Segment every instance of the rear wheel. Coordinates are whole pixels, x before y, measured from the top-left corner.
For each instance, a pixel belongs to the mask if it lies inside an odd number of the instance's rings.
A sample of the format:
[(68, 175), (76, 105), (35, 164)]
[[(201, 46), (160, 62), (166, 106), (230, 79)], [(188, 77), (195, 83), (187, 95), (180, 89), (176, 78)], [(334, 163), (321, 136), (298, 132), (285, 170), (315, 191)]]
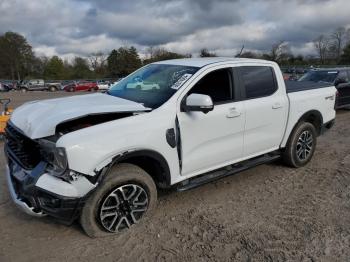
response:
[(21, 88), (21, 92), (25, 93), (26, 92), (28, 91), (27, 88)]
[(56, 87), (54, 86), (50, 86), (49, 89), (49, 91), (53, 92), (57, 91)]
[(317, 141), (317, 135), (315, 127), (310, 123), (306, 122), (302, 122), (295, 128), (290, 137), (285, 150), (283, 154), (283, 159), (286, 164), (292, 167), (300, 167), (306, 165), (311, 159), (314, 153), (316, 147)]
[(139, 222), (147, 214), (155, 207), (157, 199), (157, 190), (153, 180), (143, 169), (131, 164), (120, 164), (111, 170), (100, 186), (88, 199), (82, 211), (80, 222), (85, 232), (91, 237), (96, 237), (107, 236), (123, 232)]
[(69, 90), (69, 92), (74, 92), (75, 90), (75, 88), (74, 87), (70, 87)]

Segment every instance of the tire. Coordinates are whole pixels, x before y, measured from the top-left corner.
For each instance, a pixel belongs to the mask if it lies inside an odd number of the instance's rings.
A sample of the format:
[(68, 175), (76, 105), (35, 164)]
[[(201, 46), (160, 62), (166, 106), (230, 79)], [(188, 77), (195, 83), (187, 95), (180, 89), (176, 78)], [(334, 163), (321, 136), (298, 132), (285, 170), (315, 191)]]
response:
[(20, 89), (22, 93), (24, 93), (28, 91), (27, 88), (22, 88)]
[(69, 92), (75, 92), (75, 88), (74, 87), (70, 87), (69, 90)]
[[(128, 228), (133, 226), (146, 216), (155, 208), (157, 200), (157, 191), (156, 186), (152, 178), (142, 169), (137, 166), (130, 164), (123, 163), (112, 168), (95, 192), (88, 198), (81, 212), (80, 223), (86, 234), (93, 238), (97, 237), (112, 236), (116, 234), (124, 232)], [(138, 195), (133, 200), (129, 200), (133, 195)], [(119, 205), (117, 201), (119, 199)], [(125, 201), (127, 199), (130, 201)]]
[(317, 143), (317, 133), (314, 125), (310, 123), (306, 122), (301, 122), (292, 132), (289, 139), (285, 150), (282, 155), (284, 163), (289, 166), (296, 168), (301, 167), (307, 164), (311, 160), (315, 150)]
[(58, 90), (57, 89), (55, 86), (50, 86), (49, 89), (50, 92), (54, 92)]

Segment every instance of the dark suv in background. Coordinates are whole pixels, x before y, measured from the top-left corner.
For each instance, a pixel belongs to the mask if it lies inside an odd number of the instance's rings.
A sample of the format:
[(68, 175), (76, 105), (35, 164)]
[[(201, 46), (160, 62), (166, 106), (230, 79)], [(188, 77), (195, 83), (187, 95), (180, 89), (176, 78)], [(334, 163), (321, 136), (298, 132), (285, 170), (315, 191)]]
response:
[(61, 84), (58, 82), (46, 82), (42, 79), (31, 79), (33, 80), (21, 81), (17, 88), (18, 89), (24, 92), (29, 91), (39, 91), (46, 90), (53, 91), (57, 91), (61, 89)]
[(336, 108), (338, 109), (346, 107), (350, 107), (350, 68), (331, 68), (329, 69), (318, 69), (312, 70), (307, 73), (298, 80), (299, 81), (325, 82), (334, 84), (338, 91), (336, 104)]

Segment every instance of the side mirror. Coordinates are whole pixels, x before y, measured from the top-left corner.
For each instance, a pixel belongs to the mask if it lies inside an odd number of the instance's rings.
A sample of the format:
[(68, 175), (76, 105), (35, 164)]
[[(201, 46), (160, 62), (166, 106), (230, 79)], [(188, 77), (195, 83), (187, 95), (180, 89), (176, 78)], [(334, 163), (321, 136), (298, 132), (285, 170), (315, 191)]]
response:
[(197, 111), (202, 112), (206, 114), (214, 109), (214, 105), (212, 100), (210, 96), (201, 94), (190, 94), (186, 99), (184, 104), (182, 108), (184, 112)]

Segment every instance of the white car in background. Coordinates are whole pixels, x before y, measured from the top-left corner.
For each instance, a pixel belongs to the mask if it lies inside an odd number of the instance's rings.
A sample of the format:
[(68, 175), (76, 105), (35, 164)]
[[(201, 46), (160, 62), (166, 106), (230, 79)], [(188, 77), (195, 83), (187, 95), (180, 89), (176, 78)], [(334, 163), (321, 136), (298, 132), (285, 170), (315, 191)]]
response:
[(109, 90), (109, 89), (111, 85), (112, 84), (108, 81), (100, 80), (102, 81), (97, 81), (97, 85), (100, 91), (101, 90)]
[(145, 81), (140, 78), (136, 77), (133, 82), (127, 84), (127, 89), (132, 89), (149, 90), (156, 90), (160, 89), (160, 86), (156, 83), (148, 81)]

